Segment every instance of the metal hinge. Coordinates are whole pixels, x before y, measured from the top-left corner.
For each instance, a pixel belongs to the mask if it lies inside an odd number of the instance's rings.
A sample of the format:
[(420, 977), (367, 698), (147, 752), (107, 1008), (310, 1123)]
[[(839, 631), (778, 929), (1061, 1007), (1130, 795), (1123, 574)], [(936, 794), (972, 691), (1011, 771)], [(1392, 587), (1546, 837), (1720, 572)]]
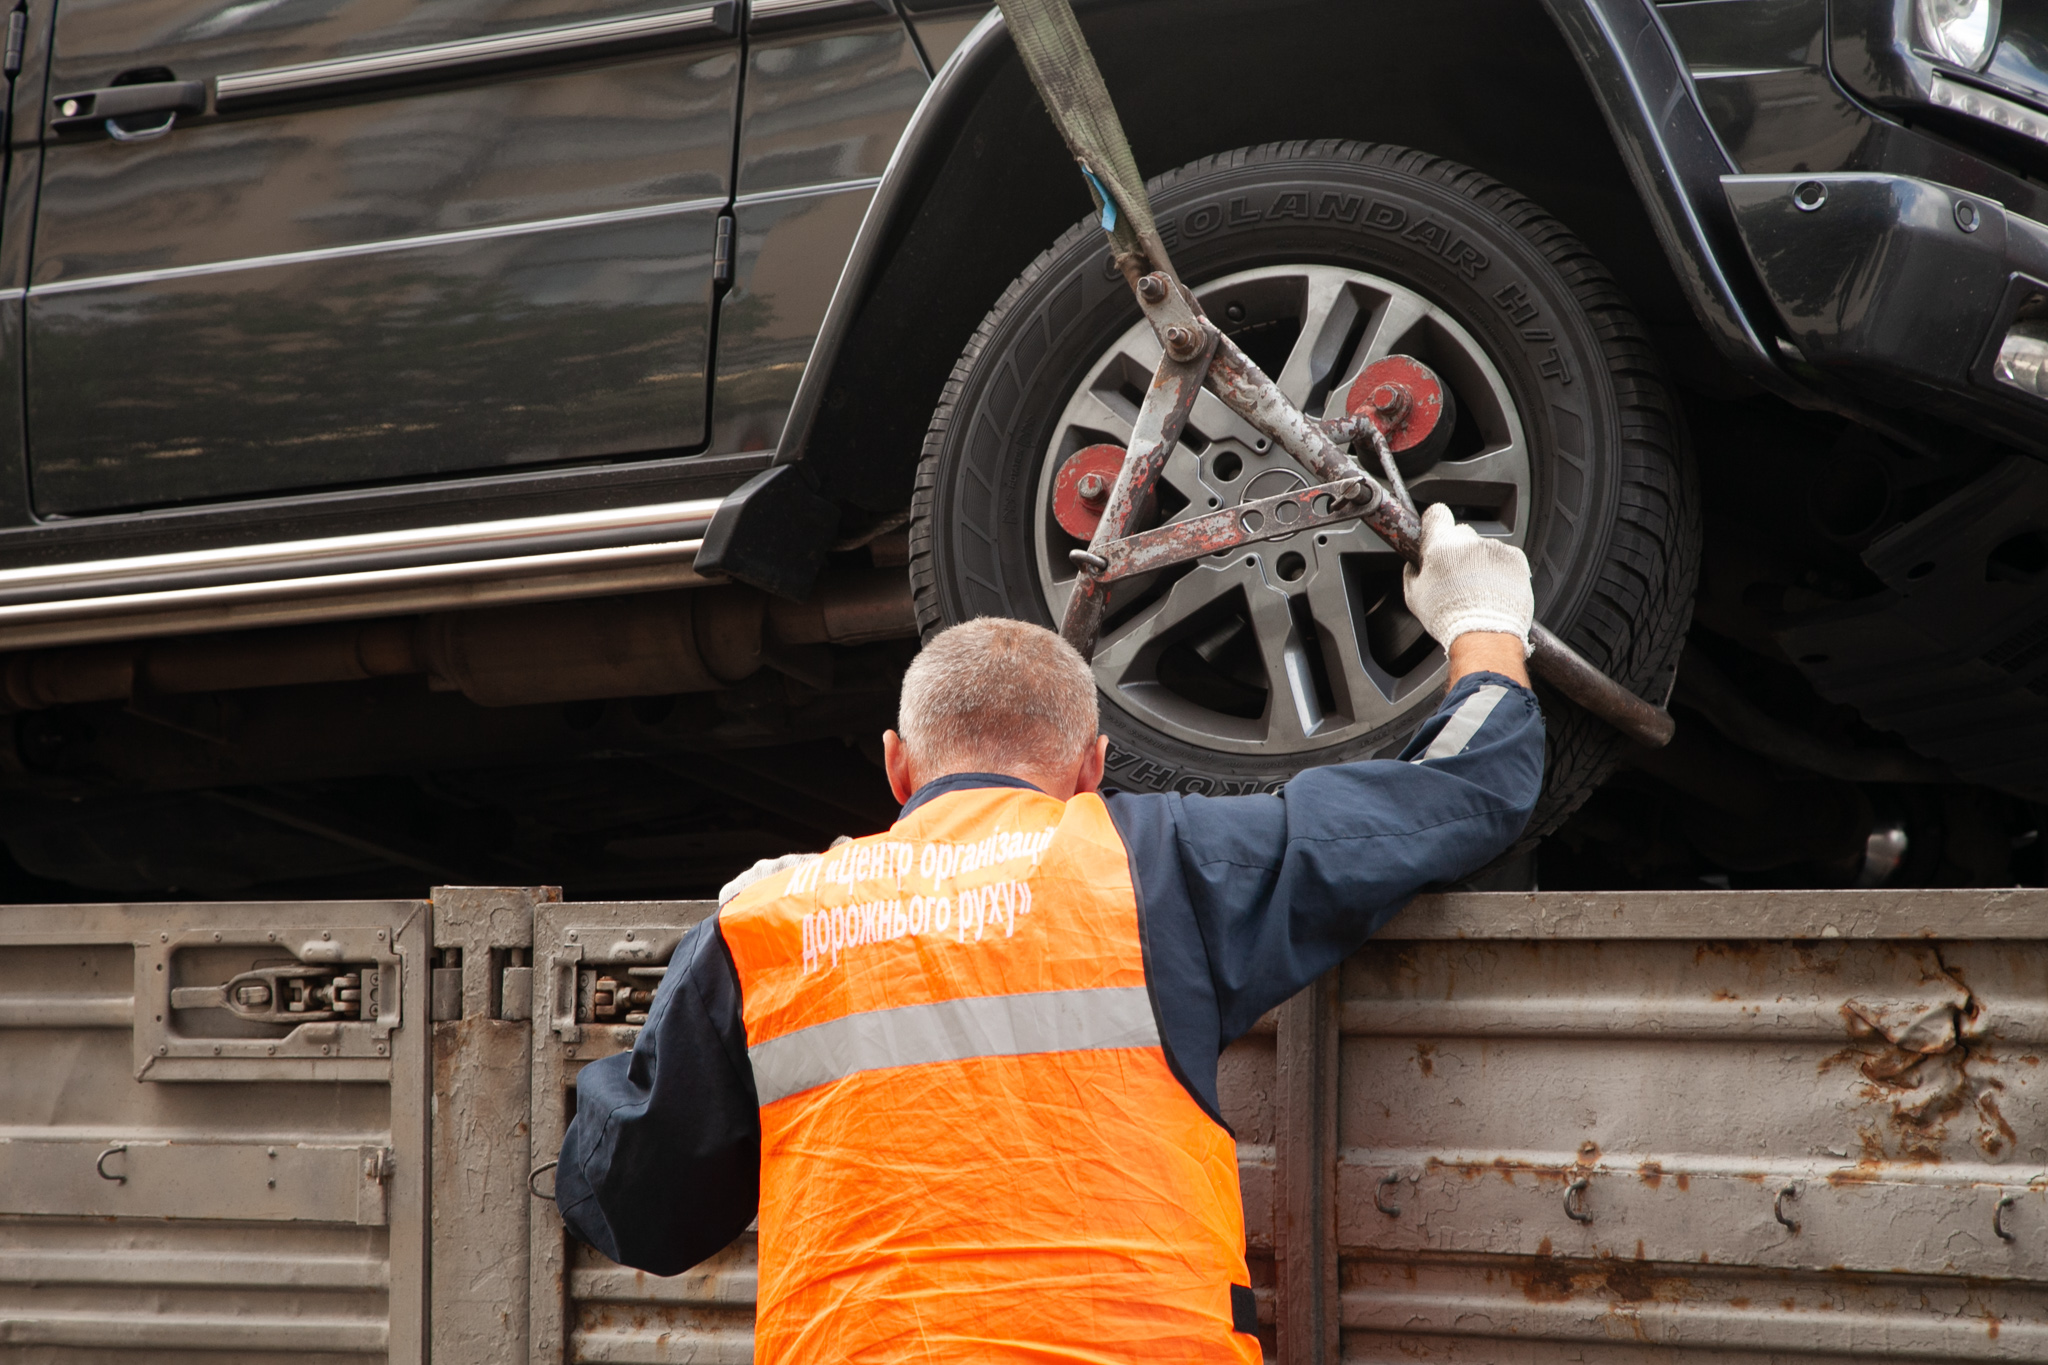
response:
[[(344, 967), (281, 966), (260, 968), (242, 973), (220, 986), (174, 987), (170, 994), (173, 1009), (221, 1008), (242, 1019), (275, 1024), (295, 1024), (318, 1021), (375, 1019), (378, 1015), (376, 970), (354, 970)], [(366, 1009), (364, 982), (366, 975), (371, 982)]]
[(730, 213), (720, 215), (717, 223), (713, 263), (713, 282), (719, 284), (730, 284), (734, 277), (733, 247), (734, 219)]
[[(622, 981), (610, 973), (599, 975), (592, 982), (587, 1013), (579, 1010), (579, 1018), (585, 1022), (635, 1025), (644, 1024), (655, 992), (655, 985), (667, 971), (666, 967), (629, 967), (623, 973), (629, 980)], [(642, 978), (638, 982), (629, 978)]]

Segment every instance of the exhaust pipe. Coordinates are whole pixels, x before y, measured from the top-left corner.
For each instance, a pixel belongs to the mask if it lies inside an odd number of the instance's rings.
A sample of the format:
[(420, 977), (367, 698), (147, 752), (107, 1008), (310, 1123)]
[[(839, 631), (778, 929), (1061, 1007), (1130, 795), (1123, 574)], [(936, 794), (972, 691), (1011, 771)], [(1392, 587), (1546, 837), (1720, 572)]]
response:
[(915, 637), (917, 629), (908, 576), (898, 569), (865, 571), (822, 580), (810, 602), (791, 603), (739, 586), (548, 602), (429, 615), (33, 652), (8, 656), (0, 670), (0, 692), (8, 709), (27, 710), (134, 698), (138, 694), (183, 695), (425, 674), (434, 688), (460, 692), (479, 705), (500, 706), (714, 691), (745, 680), (767, 665), (814, 682), (829, 676), (829, 656), (818, 647)]

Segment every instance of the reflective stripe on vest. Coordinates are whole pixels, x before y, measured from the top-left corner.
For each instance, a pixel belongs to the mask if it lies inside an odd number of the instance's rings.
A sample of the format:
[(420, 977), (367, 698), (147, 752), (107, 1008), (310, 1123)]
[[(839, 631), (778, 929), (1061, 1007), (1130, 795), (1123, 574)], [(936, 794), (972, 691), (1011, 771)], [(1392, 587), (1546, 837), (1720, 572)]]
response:
[(811, 1026), (748, 1048), (760, 1103), (764, 1105), (859, 1072), (975, 1058), (1086, 1050), (1159, 1047), (1160, 1040), (1146, 987), (1118, 987), (949, 1000), (856, 1014)]
[(997, 1358), (1258, 1362), (1258, 1341), (1244, 1332), (1249, 1296), (1235, 1143), (1170, 1072), (1153, 1015), (1128, 856), (1101, 800), (1091, 795), (1063, 803), (1033, 791), (985, 787), (933, 799), (889, 831), (753, 885), (722, 910), (719, 923), (739, 977), (748, 1052), (760, 1104), (762, 1158), (755, 1358), (762, 1362), (866, 1360), (975, 1361)]

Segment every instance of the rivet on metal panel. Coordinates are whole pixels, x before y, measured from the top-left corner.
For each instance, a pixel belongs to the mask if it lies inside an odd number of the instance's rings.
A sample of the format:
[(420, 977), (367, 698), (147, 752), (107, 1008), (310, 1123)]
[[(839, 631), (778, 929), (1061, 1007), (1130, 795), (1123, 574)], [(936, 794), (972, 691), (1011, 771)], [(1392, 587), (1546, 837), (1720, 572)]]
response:
[(1585, 1197), (1589, 1189), (1590, 1183), (1589, 1178), (1581, 1177), (1570, 1184), (1565, 1191), (1563, 1198), (1564, 1210), (1569, 1218), (1580, 1223), (1590, 1223), (1594, 1217), (1585, 1209)]
[(1802, 1230), (1800, 1222), (1788, 1215), (1785, 1209), (1785, 1200), (1798, 1198), (1800, 1191), (1798, 1184), (1788, 1184), (1779, 1190), (1775, 1198), (1773, 1209), (1775, 1220), (1796, 1235)]
[(1401, 1206), (1388, 1203), (1388, 1186), (1398, 1186), (1402, 1178), (1399, 1172), (1383, 1176), (1378, 1182), (1375, 1189), (1374, 1202), (1376, 1209), (1387, 1216), (1396, 1218), (1401, 1217)]
[(555, 1197), (552, 1193), (544, 1194), (537, 1188), (536, 1182), (542, 1174), (559, 1165), (558, 1160), (549, 1160), (534, 1168), (530, 1173), (528, 1179), (529, 1192), (535, 1197), (553, 1202)]
[(125, 1185), (127, 1178), (125, 1174), (117, 1175), (108, 1173), (105, 1164), (108, 1158), (117, 1154), (125, 1154), (128, 1148), (123, 1144), (116, 1144), (102, 1151), (96, 1160), (96, 1170), (101, 1179), (115, 1183)]
[(321, 940), (331, 940), (332, 936), (331, 931), (325, 930), (321, 930)]
[(2014, 1206), (2016, 1201), (2015, 1196), (2009, 1194), (2001, 1197), (1994, 1208), (1993, 1229), (1999, 1239), (2010, 1242), (2016, 1240), (2015, 1234), (2007, 1230), (2004, 1224), (2004, 1217), (2006, 1210)]

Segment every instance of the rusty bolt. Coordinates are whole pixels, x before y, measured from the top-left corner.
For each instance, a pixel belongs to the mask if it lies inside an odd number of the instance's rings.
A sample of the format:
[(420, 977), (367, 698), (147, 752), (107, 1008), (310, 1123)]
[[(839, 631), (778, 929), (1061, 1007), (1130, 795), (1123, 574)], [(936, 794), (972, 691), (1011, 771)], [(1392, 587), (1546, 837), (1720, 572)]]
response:
[(1194, 355), (1199, 345), (1199, 335), (1192, 329), (1181, 326), (1172, 326), (1165, 330), (1164, 339), (1167, 350), (1176, 360), (1186, 360)]
[(1106, 501), (1109, 491), (1109, 485), (1101, 474), (1092, 472), (1083, 475), (1077, 482), (1076, 491), (1081, 501), (1092, 508), (1100, 508)]
[(1168, 294), (1168, 285), (1165, 275), (1158, 273), (1153, 273), (1142, 277), (1138, 283), (1138, 292), (1144, 303), (1157, 304), (1163, 302)]
[(1374, 389), (1368, 399), (1370, 408), (1390, 418), (1397, 419), (1404, 415), (1410, 403), (1410, 395), (1404, 386), (1389, 383), (1380, 385)]

